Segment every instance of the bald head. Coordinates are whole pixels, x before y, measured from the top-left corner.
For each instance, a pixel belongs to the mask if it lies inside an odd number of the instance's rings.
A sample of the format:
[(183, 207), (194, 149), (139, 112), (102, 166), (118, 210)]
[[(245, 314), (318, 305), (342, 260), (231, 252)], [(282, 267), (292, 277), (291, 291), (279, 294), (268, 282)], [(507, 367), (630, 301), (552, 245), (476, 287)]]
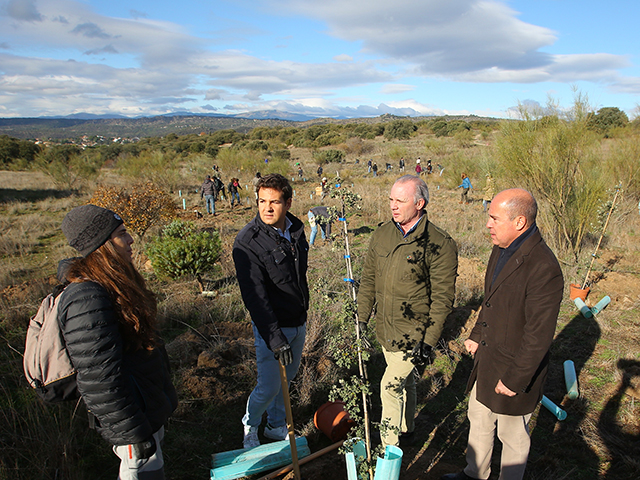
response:
[(530, 192), (524, 189), (518, 188), (511, 188), (503, 191), (497, 194), (492, 201), (498, 204), (502, 204), (508, 215), (510, 220), (514, 220), (517, 216), (525, 216), (528, 226), (532, 225), (535, 221), (537, 216), (537, 202)]
[(506, 248), (518, 237), (527, 231), (535, 222), (537, 211), (537, 205), (535, 200), (529, 192), (523, 189), (517, 188), (502, 191), (494, 197), (489, 208), (487, 226), (490, 232), (493, 243), (502, 248)]

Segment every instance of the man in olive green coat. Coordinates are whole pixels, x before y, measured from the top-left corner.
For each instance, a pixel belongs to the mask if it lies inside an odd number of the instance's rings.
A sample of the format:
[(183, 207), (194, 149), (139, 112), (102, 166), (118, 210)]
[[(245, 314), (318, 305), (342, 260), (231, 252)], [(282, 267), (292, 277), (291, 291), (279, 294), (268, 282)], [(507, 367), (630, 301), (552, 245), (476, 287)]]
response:
[(416, 403), (416, 366), (426, 361), (440, 337), (446, 317), (452, 310), (457, 272), (457, 247), (452, 238), (445, 232), (429, 222), (425, 208), (429, 200), (429, 193), (424, 180), (412, 175), (405, 175), (397, 180), (391, 190), (389, 199), (393, 220), (384, 224), (373, 234), (369, 247), (358, 294), (358, 314), (361, 322), (367, 322), (375, 308), (377, 338), (382, 347), (387, 366), (381, 382), (382, 422), (389, 427), (381, 429), (382, 445), (399, 445), (399, 434), (413, 434)]

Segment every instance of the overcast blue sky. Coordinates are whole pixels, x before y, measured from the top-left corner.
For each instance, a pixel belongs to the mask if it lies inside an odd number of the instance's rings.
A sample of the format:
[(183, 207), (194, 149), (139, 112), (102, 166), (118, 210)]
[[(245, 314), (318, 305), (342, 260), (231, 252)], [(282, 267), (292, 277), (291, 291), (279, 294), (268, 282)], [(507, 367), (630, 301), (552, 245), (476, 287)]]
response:
[(546, 103), (550, 96), (562, 106), (571, 106), (574, 88), (587, 95), (593, 109), (615, 106), (635, 117), (640, 100), (640, 54), (637, 30), (640, 1), (546, 0), (218, 0), (209, 2), (148, 0), (0, 0), (0, 117), (26, 117), (80, 113), (137, 115), (156, 115), (178, 111), (230, 114), (259, 110), (275, 109), (317, 116), (346, 116), (471, 114), (508, 117), (518, 103)]

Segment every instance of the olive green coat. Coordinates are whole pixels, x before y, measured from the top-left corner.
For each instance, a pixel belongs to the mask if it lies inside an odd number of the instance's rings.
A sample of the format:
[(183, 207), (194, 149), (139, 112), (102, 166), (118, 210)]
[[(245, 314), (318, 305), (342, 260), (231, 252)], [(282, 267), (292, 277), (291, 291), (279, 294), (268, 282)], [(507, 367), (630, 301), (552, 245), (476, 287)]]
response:
[(427, 214), (423, 211), (423, 216), (416, 228), (405, 237), (393, 221), (384, 224), (375, 231), (370, 242), (357, 298), (359, 321), (367, 322), (375, 307), (376, 317), (376, 332), (378, 341), (388, 351), (411, 351), (416, 342), (421, 340), (434, 347), (440, 337), (446, 317), (451, 312), (455, 293), (455, 282), (457, 274), (457, 247), (453, 239), (445, 232), (428, 221)]

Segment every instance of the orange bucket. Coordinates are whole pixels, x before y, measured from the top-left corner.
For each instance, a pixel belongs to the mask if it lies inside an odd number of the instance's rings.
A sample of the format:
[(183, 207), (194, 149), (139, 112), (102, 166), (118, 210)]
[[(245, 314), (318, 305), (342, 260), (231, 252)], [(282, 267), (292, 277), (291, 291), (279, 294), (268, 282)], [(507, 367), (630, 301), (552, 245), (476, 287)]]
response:
[(582, 289), (580, 285), (571, 283), (573, 284), (570, 284), (570, 298), (572, 301), (576, 298), (580, 298), (584, 301), (585, 301), (587, 297), (590, 290), (589, 286), (584, 289)]
[(351, 419), (348, 413), (345, 409), (345, 403), (340, 400), (335, 402), (327, 402), (320, 407), (316, 412), (314, 416), (314, 425), (332, 440), (331, 441), (336, 442), (347, 438), (348, 433), (355, 424), (354, 420)]

